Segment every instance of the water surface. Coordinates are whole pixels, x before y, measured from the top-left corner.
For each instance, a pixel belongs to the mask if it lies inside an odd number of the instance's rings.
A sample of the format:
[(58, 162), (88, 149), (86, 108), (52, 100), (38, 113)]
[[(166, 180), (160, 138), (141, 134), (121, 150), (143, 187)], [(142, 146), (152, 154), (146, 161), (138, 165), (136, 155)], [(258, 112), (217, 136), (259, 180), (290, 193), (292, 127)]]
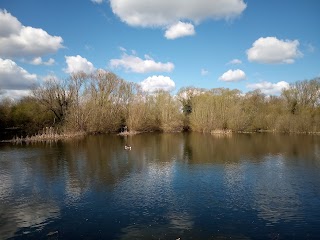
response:
[[(0, 144), (0, 239), (23, 239), (27, 238), (38, 239), (162, 239), (300, 239), (318, 239), (320, 235), (320, 136), (258, 134), (248, 135), (243, 134), (223, 137), (194, 133), (180, 134), (147, 134), (125, 137), (109, 135), (103, 136), (92, 136), (75, 141), (40, 144), (18, 145)], [(124, 150), (125, 145), (132, 145), (132, 151)]]

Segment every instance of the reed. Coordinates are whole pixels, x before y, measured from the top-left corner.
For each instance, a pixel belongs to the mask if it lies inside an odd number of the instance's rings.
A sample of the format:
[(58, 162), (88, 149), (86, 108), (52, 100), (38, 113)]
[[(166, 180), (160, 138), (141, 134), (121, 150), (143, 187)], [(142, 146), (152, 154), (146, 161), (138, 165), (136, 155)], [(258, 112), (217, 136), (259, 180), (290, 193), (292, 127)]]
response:
[(212, 130), (210, 133), (213, 135), (232, 135), (232, 131), (227, 129), (223, 130), (225, 129), (214, 129), (216, 130)]
[(143, 132), (140, 131), (123, 131), (125, 132), (121, 132), (116, 135), (123, 136), (129, 136), (139, 134)]
[(20, 143), (25, 142), (29, 143), (30, 142), (48, 142), (62, 140), (73, 139), (77, 137), (82, 137), (86, 134), (83, 132), (61, 132), (57, 129), (52, 127), (47, 127), (40, 131), (39, 133), (32, 136), (20, 137), (16, 136), (11, 140), (9, 140), (9, 142), (16, 143)]

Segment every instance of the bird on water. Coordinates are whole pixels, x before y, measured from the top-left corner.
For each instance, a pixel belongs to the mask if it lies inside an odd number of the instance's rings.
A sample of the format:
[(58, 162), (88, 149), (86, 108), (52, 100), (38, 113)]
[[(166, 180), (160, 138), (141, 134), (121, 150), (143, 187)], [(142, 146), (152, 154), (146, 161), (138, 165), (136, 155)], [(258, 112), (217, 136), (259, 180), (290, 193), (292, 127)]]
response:
[(131, 150), (131, 146), (129, 146), (125, 145), (125, 150)]

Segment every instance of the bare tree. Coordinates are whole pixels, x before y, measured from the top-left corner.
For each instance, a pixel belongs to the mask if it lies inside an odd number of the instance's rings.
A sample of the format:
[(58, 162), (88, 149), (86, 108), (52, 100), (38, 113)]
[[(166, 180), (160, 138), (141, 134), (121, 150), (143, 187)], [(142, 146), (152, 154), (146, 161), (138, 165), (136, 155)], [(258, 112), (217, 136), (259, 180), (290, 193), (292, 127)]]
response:
[(83, 72), (78, 72), (76, 73), (72, 73), (69, 79), (69, 90), (72, 94), (73, 98), (73, 103), (69, 110), (66, 123), (68, 130), (77, 131), (86, 131), (86, 124), (88, 120), (88, 112), (86, 112), (84, 108), (85, 94), (85, 89), (88, 84), (90, 75), (87, 74)]
[(90, 81), (85, 90), (86, 100), (84, 104), (89, 117), (88, 122), (88, 130), (92, 132), (111, 132), (116, 131), (126, 122), (126, 118), (128, 114), (128, 107), (137, 89), (135, 84), (126, 82), (118, 77), (113, 73), (102, 70), (99, 70), (91, 75), (90, 76)]
[(289, 89), (287, 89), (283, 90), (282, 95), (285, 99), (287, 101), (287, 105), (291, 113), (294, 114), (300, 109), (303, 108), (314, 108), (320, 105), (320, 78), (316, 78), (312, 80), (308, 80), (291, 84)]
[(74, 100), (74, 92), (70, 90), (70, 85), (68, 80), (59, 80), (55, 78), (52, 78), (47, 81), (45, 81), (42, 85), (38, 87), (33, 89), (33, 96), (42, 104), (46, 107), (46, 109), (53, 112), (58, 122), (64, 122), (67, 112), (72, 104)]

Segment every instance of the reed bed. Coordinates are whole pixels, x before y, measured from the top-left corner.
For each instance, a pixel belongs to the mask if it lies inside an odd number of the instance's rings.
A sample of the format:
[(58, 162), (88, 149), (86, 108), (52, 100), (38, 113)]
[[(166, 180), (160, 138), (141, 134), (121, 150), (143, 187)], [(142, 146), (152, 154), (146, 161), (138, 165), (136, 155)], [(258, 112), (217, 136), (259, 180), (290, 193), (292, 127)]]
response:
[(64, 140), (73, 139), (77, 137), (82, 137), (86, 134), (83, 132), (60, 132), (59, 130), (52, 127), (47, 127), (40, 131), (39, 133), (32, 136), (20, 137), (17, 136), (7, 142), (17, 143), (28, 142), (26, 143), (33, 142), (49, 142), (53, 141)]

